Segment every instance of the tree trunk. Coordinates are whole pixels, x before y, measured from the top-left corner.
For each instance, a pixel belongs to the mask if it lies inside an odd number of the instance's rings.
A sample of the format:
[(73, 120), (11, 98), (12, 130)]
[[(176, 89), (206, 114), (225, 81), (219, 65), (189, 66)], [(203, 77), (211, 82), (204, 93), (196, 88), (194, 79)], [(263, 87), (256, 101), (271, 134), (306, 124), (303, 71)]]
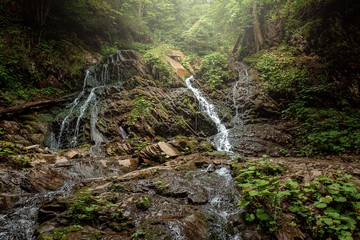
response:
[(44, 25), (45, 26), (47, 18), (49, 14), (51, 2), (53, 0), (33, 0), (33, 9), (36, 14), (36, 20), (38, 24), (39, 30), (39, 39), (38, 37), (39, 45), (41, 40), (43, 29)]
[(144, 7), (144, 2), (143, 1), (139, 1), (138, 13), (140, 17), (143, 17)]
[(59, 98), (61, 99), (49, 100), (45, 100), (34, 102), (30, 102), (20, 105), (14, 106), (7, 108), (0, 108), (0, 119), (14, 115), (19, 114), (25, 111), (36, 108), (37, 109), (47, 107), (57, 103), (68, 101), (68, 99), (64, 98)]
[(240, 46), (241, 40), (241, 38), (242, 34), (240, 33), (238, 37), (237, 41), (232, 51), (233, 54), (236, 53), (236, 52)]
[(254, 35), (255, 45), (256, 51), (259, 51), (261, 48), (264, 42), (264, 39), (261, 30), (259, 19), (257, 11), (257, 4), (258, 3), (254, 2), (253, 7), (253, 12), (254, 22), (253, 27)]

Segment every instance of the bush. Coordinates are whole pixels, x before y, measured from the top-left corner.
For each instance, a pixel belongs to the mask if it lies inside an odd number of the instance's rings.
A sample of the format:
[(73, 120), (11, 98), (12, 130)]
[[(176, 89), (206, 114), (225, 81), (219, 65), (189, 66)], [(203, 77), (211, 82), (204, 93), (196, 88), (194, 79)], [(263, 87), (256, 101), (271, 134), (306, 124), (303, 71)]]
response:
[[(235, 169), (238, 175), (235, 179), (239, 182), (239, 186), (243, 188), (243, 200), (238, 203), (238, 206), (242, 208), (246, 206), (245, 221), (257, 224), (259, 228), (270, 235), (273, 235), (276, 230), (285, 225), (302, 226), (307, 233), (315, 239), (338, 239), (350, 240), (354, 237), (360, 234), (359, 230), (357, 226), (360, 222), (360, 188), (357, 181), (351, 175), (345, 174), (341, 171), (334, 171), (334, 178), (322, 177), (317, 178), (301, 187), (298, 182), (290, 180), (282, 182), (279, 176), (284, 170), (283, 166), (278, 164), (272, 163), (271, 159), (266, 158), (262, 161), (249, 161), (245, 164), (241, 165), (235, 165)], [(285, 215), (293, 214), (296, 216), (292, 220), (286, 219)]]
[(217, 52), (215, 52), (210, 54), (203, 57), (201, 65), (201, 69), (203, 73), (202, 78), (208, 83), (209, 87), (213, 90), (224, 82), (226, 82), (230, 80), (232, 75), (230, 71), (229, 73), (227, 62), (228, 61), (227, 56)]
[(299, 156), (309, 156), (331, 154), (342, 154), (348, 152), (360, 153), (360, 114), (351, 110), (343, 111), (332, 108), (325, 108), (321, 109), (310, 107), (306, 107), (305, 103), (295, 102), (289, 106), (288, 112), (292, 112), (297, 120), (300, 122), (300, 129), (298, 136), (300, 148), (297, 152)]
[(245, 59), (244, 61), (257, 69), (260, 73), (259, 78), (264, 82), (266, 86), (269, 90), (282, 95), (287, 96), (292, 95), (296, 93), (296, 91), (300, 90), (309, 85), (309, 80), (308, 73), (306, 68), (300, 64), (298, 58), (294, 56), (293, 51), (284, 46), (280, 51), (263, 50)]

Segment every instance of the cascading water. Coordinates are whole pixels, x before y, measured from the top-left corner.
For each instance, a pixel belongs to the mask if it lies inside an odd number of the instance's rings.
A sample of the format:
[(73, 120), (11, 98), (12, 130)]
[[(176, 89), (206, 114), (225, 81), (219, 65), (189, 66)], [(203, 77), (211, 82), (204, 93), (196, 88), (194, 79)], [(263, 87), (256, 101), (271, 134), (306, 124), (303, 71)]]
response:
[[(207, 172), (209, 168), (215, 168), (212, 164), (205, 170), (197, 170), (188, 172), (192, 179), (191, 184), (194, 185), (199, 185), (204, 187), (208, 199), (207, 203), (201, 207), (206, 219), (212, 219), (208, 222), (206, 239), (241, 240), (241, 234), (235, 226), (234, 219), (237, 219), (242, 210), (237, 207), (237, 202), (241, 200), (241, 196), (231, 175), (231, 171), (228, 166), (224, 166), (211, 173)], [(189, 224), (194, 224), (188, 222), (187, 218), (179, 220), (172, 220), (167, 223), (172, 235), (172, 239), (181, 240), (193, 239), (187, 235), (186, 229)]]
[(191, 81), (195, 80), (193, 76), (190, 77), (185, 80), (187, 87), (193, 92), (197, 99), (199, 103), (200, 109), (208, 114), (208, 115), (216, 125), (218, 133), (218, 134), (215, 135), (213, 142), (217, 150), (226, 153), (233, 156), (233, 152), (231, 150), (231, 145), (228, 138), (229, 132), (229, 131), (221, 121), (217, 113), (214, 105), (208, 102), (208, 101), (199, 90), (194, 87), (191, 82)]
[[(106, 63), (101, 65), (93, 66), (86, 70), (86, 72), (82, 89), (73, 102), (67, 107), (68, 111), (67, 115), (63, 118), (58, 136), (51, 140), (50, 147), (51, 149), (56, 150), (66, 147), (75, 147), (78, 145), (80, 130), (84, 116), (89, 112), (90, 122), (91, 140), (94, 141), (95, 145), (99, 145), (104, 142), (106, 142), (106, 138), (100, 132), (96, 127), (96, 123), (98, 119), (99, 105), (99, 92), (108, 84), (115, 82), (120, 83), (122, 76), (124, 75), (123, 62), (127, 60), (119, 50), (118, 52), (108, 58)], [(86, 95), (86, 86), (91, 86), (91, 88), (88, 95)], [(76, 126), (71, 127), (72, 123)], [(68, 136), (72, 136), (69, 140)], [(111, 73), (109, 69), (112, 69)]]
[[(72, 162), (65, 163), (65, 165), (59, 164), (52, 165), (53, 168), (65, 174), (69, 179), (65, 181), (62, 187), (55, 191), (45, 191), (37, 193), (29, 193), (21, 191), (19, 194), (12, 197), (19, 199), (13, 203), (10, 210), (0, 212), (0, 240), (30, 240), (34, 239), (34, 232), (38, 225), (38, 217), (39, 205), (52, 200), (65, 197), (69, 195), (74, 186), (81, 182), (96, 179), (102, 179), (106, 177), (110, 178), (120, 175), (119, 169), (116, 166), (110, 167), (112, 163), (109, 162), (109, 166), (105, 166), (99, 161), (84, 160), (82, 161), (77, 160)], [(10, 174), (14, 173), (2, 173), (1, 178), (15, 178)], [(19, 172), (19, 178), (26, 178), (23, 172)]]
[(249, 96), (251, 90), (250, 87), (250, 83), (249, 78), (248, 69), (246, 65), (242, 63), (240, 63), (240, 68), (238, 76), (239, 76), (239, 79), (234, 85), (232, 93), (233, 97), (233, 102), (235, 110), (235, 116), (233, 119), (234, 126), (239, 125), (243, 125), (243, 108), (242, 110), (241, 106), (239, 110), (238, 100), (239, 96)]
[[(67, 163), (63, 166), (56, 164), (49, 164), (50, 168), (56, 169), (69, 177), (64, 179), (64, 185), (55, 191), (44, 191), (37, 193), (31, 193), (21, 190), (15, 196), (5, 196), (6, 194), (0, 195), (0, 197), (11, 197), (17, 199), (13, 202), (8, 210), (0, 209), (0, 240), (30, 240), (34, 239), (34, 232), (38, 224), (38, 216), (39, 206), (45, 202), (68, 196), (75, 185), (82, 181), (86, 181), (91, 179), (95, 179), (119, 176), (119, 170), (118, 165), (112, 167), (106, 166), (100, 161), (91, 158)], [(90, 136), (95, 145), (90, 150), (95, 154), (100, 151), (96, 148), (106, 141), (106, 137), (96, 128), (100, 108), (100, 95), (105, 86), (111, 83), (119, 83), (127, 73), (126, 65), (123, 63), (128, 60), (119, 51), (107, 59), (105, 64), (93, 66), (86, 70), (83, 84), (81, 90), (72, 103), (67, 106), (67, 113), (62, 119), (57, 137), (54, 132), (51, 132), (49, 137), (51, 149), (56, 150), (66, 147), (75, 147), (78, 143), (78, 138), (81, 131), (82, 122), (86, 114), (90, 117)], [(19, 172), (17, 177), (20, 179), (26, 179), (25, 172)], [(8, 173), (1, 173), (0, 176), (3, 180), (8, 177)], [(127, 135), (124, 131), (120, 134), (124, 139)]]

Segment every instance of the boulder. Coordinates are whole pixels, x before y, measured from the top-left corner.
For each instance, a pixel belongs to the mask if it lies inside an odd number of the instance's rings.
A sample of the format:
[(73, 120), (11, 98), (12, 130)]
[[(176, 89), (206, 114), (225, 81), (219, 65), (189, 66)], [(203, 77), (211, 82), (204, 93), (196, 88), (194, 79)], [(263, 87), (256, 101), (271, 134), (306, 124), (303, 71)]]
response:
[(120, 166), (129, 167), (137, 165), (137, 163), (138, 163), (136, 159), (126, 159), (124, 160), (118, 160), (118, 163)]
[(176, 157), (180, 155), (180, 153), (170, 145), (164, 142), (160, 142), (149, 146), (147, 146), (140, 151), (139, 156), (142, 159), (154, 161), (161, 162), (169, 158), (172, 158)]
[(37, 150), (41, 147), (38, 145), (33, 145), (25, 147), (24, 146), (24, 150), (27, 151), (39, 151)]
[(168, 144), (164, 142), (159, 142), (158, 144), (162, 152), (163, 152), (167, 155), (171, 157), (176, 157), (180, 155), (180, 153), (178, 151)]
[(118, 155), (127, 154), (132, 154), (134, 151), (131, 145), (128, 143), (114, 142), (116, 143), (111, 143), (106, 146), (106, 153), (109, 155), (120, 154)]
[(79, 158), (81, 156), (79, 152), (75, 150), (72, 150), (68, 152), (64, 155), (69, 159)]
[(35, 193), (40, 192), (44, 190), (56, 190), (60, 188), (64, 183), (64, 181), (69, 179), (69, 176), (65, 173), (63, 173), (52, 167), (47, 165), (38, 165), (37, 167), (29, 169), (27, 173), (25, 178), (22, 179), (20, 185), (22, 189), (30, 193)]

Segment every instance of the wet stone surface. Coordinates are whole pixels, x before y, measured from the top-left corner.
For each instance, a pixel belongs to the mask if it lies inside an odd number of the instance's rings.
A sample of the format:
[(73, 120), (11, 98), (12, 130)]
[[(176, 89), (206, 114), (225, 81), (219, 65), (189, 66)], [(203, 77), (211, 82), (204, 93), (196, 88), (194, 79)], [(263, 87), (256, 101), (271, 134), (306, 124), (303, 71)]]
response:
[[(240, 222), (240, 216), (241, 210), (237, 208), (237, 203), (241, 197), (232, 178), (229, 166), (222, 164), (216, 165), (206, 161), (201, 165), (209, 168), (196, 168), (194, 162), (166, 168), (162, 166), (154, 167), (148, 171), (138, 170), (139, 174), (135, 173), (114, 180), (97, 180), (89, 183), (70, 197), (47, 204), (41, 208), (42, 219), (45, 219), (37, 230), (37, 239), (43, 239), (54, 236), (54, 232), (64, 232), (71, 226), (77, 223), (74, 208), (74, 202), (85, 201), (88, 206), (98, 205), (97, 211), (93, 212), (96, 221), (89, 220), (81, 223), (83, 229), (68, 233), (68, 239), (75, 239), (74, 236), (86, 228), (91, 228), (99, 232), (99, 239), (131, 239), (131, 235), (140, 236), (145, 239), (241, 239), (238, 229)], [(83, 233), (85, 238), (89, 237), (89, 233)], [(208, 171), (211, 167), (215, 171)]]

